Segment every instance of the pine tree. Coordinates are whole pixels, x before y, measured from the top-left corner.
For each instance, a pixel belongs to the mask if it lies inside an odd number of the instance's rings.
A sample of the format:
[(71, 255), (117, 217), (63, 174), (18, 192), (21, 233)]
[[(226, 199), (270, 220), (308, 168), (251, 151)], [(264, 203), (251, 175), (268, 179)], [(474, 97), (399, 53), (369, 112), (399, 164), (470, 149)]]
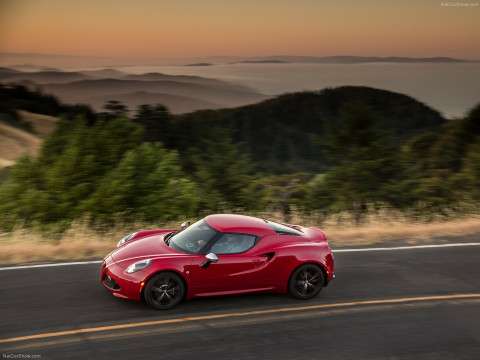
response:
[(86, 200), (82, 204), (83, 211), (88, 212), (97, 219), (110, 220), (114, 219), (118, 214), (122, 214), (123, 218), (133, 220), (135, 216), (139, 216), (148, 221), (170, 219), (179, 217), (193, 215), (197, 209), (198, 201), (196, 186), (183, 175), (178, 164), (178, 154), (174, 151), (165, 150), (160, 143), (154, 144), (143, 143), (136, 148), (126, 152), (117, 166), (108, 173), (99, 181), (96, 191)]
[(194, 177), (196, 182), (201, 190), (203, 201), (203, 205), (210, 209), (216, 209), (220, 203), (225, 202), (229, 205), (234, 206), (245, 206), (245, 191), (251, 179), (252, 165), (247, 155), (241, 153), (238, 146), (234, 144), (228, 131), (224, 129), (217, 129), (213, 135), (214, 141), (205, 140), (202, 147), (193, 150), (192, 158), (194, 165)]
[(173, 116), (170, 112), (168, 108), (161, 104), (156, 104), (155, 106), (147, 105), (140, 105), (137, 110), (137, 114), (133, 120), (138, 123), (144, 126), (145, 130), (143, 140), (148, 142), (152, 142), (163, 141), (161, 142), (169, 141), (170, 131), (170, 122)]
[(370, 108), (360, 104), (353, 103), (346, 105), (341, 113), (338, 124), (326, 124), (328, 131), (328, 141), (323, 143), (325, 153), (331, 165), (330, 169), (321, 179), (314, 182), (315, 186), (313, 193), (317, 201), (317, 207), (326, 206), (338, 210), (348, 210), (352, 213), (357, 223), (361, 221), (368, 204), (382, 202), (391, 202), (395, 200), (392, 190), (400, 182), (401, 166), (398, 154), (398, 150), (389, 144), (388, 136), (377, 129), (375, 119)]

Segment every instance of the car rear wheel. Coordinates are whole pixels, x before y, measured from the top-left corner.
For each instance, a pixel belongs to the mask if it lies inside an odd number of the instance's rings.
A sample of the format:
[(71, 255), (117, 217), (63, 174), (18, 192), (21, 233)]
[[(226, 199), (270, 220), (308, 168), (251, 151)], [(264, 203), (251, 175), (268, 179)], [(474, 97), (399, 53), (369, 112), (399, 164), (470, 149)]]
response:
[(288, 288), (291, 295), (297, 298), (302, 299), (310, 299), (316, 296), (321, 290), (324, 285), (324, 276), (323, 272), (319, 266), (314, 264), (305, 264), (296, 269), (292, 274), (289, 281)]
[(186, 288), (182, 278), (179, 275), (172, 272), (163, 272), (155, 275), (148, 281), (144, 289), (144, 296), (146, 303), (158, 310), (166, 310), (172, 308), (180, 303), (184, 297)]

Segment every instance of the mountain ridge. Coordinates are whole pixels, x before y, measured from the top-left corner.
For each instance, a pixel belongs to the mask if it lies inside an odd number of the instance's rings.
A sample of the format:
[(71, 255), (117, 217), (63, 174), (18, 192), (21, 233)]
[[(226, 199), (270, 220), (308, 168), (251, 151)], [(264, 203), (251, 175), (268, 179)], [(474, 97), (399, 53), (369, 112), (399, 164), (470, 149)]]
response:
[[(270, 98), (249, 87), (213, 78), (185, 75), (171, 75), (159, 73), (130, 74), (107, 68), (96, 70), (87, 70), (71, 72), (63, 71), (40, 71), (26, 72), (8, 68), (0, 67), (0, 82), (24, 85), (32, 89), (39, 88), (58, 97), (63, 103), (84, 104), (90, 105), (97, 111), (102, 111), (103, 104), (99, 104), (99, 99), (115, 100), (116, 95), (121, 93), (121, 100), (131, 109), (147, 102), (147, 98), (143, 103), (138, 97), (138, 93), (142, 91), (148, 94), (148, 100), (168, 106), (176, 113), (192, 112), (200, 109), (234, 107), (261, 101)], [(154, 94), (158, 94), (156, 100)]]
[(39, 66), (63, 66), (59, 64), (78, 67), (82, 66), (103, 67), (107, 64), (113, 67), (130, 66), (134, 66), (179, 65), (227, 63), (255, 60), (277, 60), (289, 62), (299, 62), (336, 63), (347, 63), (348, 58), (350, 63), (375, 62), (466, 62), (478, 62), (480, 59), (459, 59), (446, 56), (418, 57), (419, 58), (404, 56), (366, 56), (344, 55), (323, 56), (295, 55), (239, 56), (218, 56), (214, 55), (201, 57), (195, 57), (171, 59), (167, 58), (118, 58), (95, 56), (82, 56), (57, 54), (25, 53), (16, 53), (0, 52), (0, 66), (16, 67), (34, 62)]
[[(189, 149), (201, 146), (198, 139), (215, 141), (211, 134), (215, 133), (214, 129), (221, 128), (232, 134), (233, 141), (241, 145), (244, 152), (250, 154), (255, 162), (259, 162), (267, 172), (295, 172), (302, 171), (319, 173), (324, 171), (327, 165), (322, 149), (322, 143), (326, 138), (326, 124), (341, 126), (339, 121), (346, 106), (350, 104), (354, 106), (365, 106), (371, 109), (371, 114), (377, 121), (380, 130), (391, 133), (392, 143), (401, 145), (420, 133), (439, 130), (446, 121), (439, 112), (409, 96), (385, 90), (361, 86), (343, 86), (315, 91), (299, 92), (281, 95), (258, 103), (236, 108), (215, 110), (202, 110), (176, 117), (172, 129), (171, 137), (166, 136), (158, 140), (179, 151), (188, 153)], [(188, 128), (190, 132), (179, 134), (178, 129)]]

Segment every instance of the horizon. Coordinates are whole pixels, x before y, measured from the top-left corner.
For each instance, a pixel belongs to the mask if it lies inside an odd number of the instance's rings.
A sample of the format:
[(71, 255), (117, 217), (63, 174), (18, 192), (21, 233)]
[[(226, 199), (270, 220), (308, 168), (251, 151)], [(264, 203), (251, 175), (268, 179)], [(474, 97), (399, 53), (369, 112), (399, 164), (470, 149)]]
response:
[(281, 59), (281, 62), (293, 64), (309, 63), (326, 64), (344, 64), (389, 63), (455, 63), (459, 64), (480, 62), (480, 59), (469, 59), (445, 56), (419, 57), (413, 57), (397, 55), (381, 56), (370, 55), (362, 56), (349, 54), (320, 56), (306, 55), (277, 55), (255, 56), (237, 56), (215, 55), (200, 57), (165, 57), (161, 58), (149, 57), (117, 57), (44, 53), (9, 53), (0, 51), (0, 66), (5, 67), (19, 68), (28, 66), (34, 68), (51, 67), (61, 69), (116, 68), (142, 66), (183, 66), (202, 63), (208, 63), (208, 65), (222, 65), (239, 63)]
[[(242, 58), (246, 59), (259, 58), (276, 58), (281, 57), (304, 58), (336, 58), (347, 57), (370, 58), (382, 58), (386, 59), (391, 58), (422, 59), (428, 59), (445, 58), (458, 60), (471, 61), (473, 62), (480, 61), (480, 58), (463, 58), (439, 54), (432, 56), (411, 56), (399, 54), (393, 54), (381, 56), (377, 55), (359, 55), (351, 53), (325, 54), (320, 56), (309, 54), (280, 54), (260, 55), (251, 55), (247, 56), (237, 55), (229, 55), (215, 54), (203, 56), (197, 56), (175, 57), (173, 58), (187, 59), (195, 59), (202, 58), (206, 59), (221, 58)], [(44, 56), (67, 57), (86, 57), (97, 58), (136, 59), (150, 59), (148, 60), (157, 59), (171, 59), (172, 57), (167, 56), (161, 57), (143, 57), (119, 56), (87, 55), (83, 54), (79, 55), (63, 53), (30, 52), (16, 52), (0, 51), (0, 54), (10, 55), (31, 56)]]

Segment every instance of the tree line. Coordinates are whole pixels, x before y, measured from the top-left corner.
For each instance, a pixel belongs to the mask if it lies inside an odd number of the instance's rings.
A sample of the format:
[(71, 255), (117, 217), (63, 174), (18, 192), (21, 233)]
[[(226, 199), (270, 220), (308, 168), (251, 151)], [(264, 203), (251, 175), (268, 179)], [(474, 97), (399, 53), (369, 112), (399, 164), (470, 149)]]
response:
[[(359, 224), (370, 207), (386, 207), (402, 210), (413, 210), (420, 215), (443, 213), (467, 203), (476, 204), (480, 199), (480, 104), (472, 109), (464, 118), (446, 121), (436, 112), (416, 103), (407, 112), (425, 115), (424, 122), (398, 123), (398, 119), (385, 120), (385, 103), (396, 102), (401, 109), (405, 104), (387, 92), (376, 92), (386, 98), (385, 102), (364, 100), (373, 92), (367, 87), (361, 97), (345, 99), (343, 92), (336, 98), (333, 91), (326, 91), (330, 102), (317, 98), (323, 105), (315, 105), (313, 93), (288, 95), (287, 107), (282, 109), (284, 102), (276, 100), (237, 109), (198, 112), (179, 116), (172, 115), (164, 105), (141, 105), (133, 116), (124, 105), (115, 101), (107, 102), (104, 113), (94, 114), (88, 107), (59, 105), (53, 112), (63, 114), (55, 130), (44, 142), (39, 157), (24, 156), (0, 179), (0, 226), (9, 230), (19, 222), (57, 223), (87, 217), (97, 222), (112, 222), (116, 219), (156, 221), (196, 216), (201, 212), (216, 212), (220, 207), (253, 213), (263, 212), (268, 209), (281, 212), (287, 221), (293, 207), (304, 213), (327, 214), (344, 211), (350, 212)], [(299, 120), (292, 119), (298, 106), (294, 99), (304, 105), (308, 103), (315, 110), (299, 115)], [(33, 104), (44, 94), (28, 94)], [(265, 123), (259, 125), (259, 114), (264, 114)], [(274, 137), (283, 135), (276, 148)], [(308, 119), (316, 111), (317, 119)], [(331, 106), (331, 111), (325, 110), (324, 105)], [(362, 88), (353, 89), (362, 95)]]

